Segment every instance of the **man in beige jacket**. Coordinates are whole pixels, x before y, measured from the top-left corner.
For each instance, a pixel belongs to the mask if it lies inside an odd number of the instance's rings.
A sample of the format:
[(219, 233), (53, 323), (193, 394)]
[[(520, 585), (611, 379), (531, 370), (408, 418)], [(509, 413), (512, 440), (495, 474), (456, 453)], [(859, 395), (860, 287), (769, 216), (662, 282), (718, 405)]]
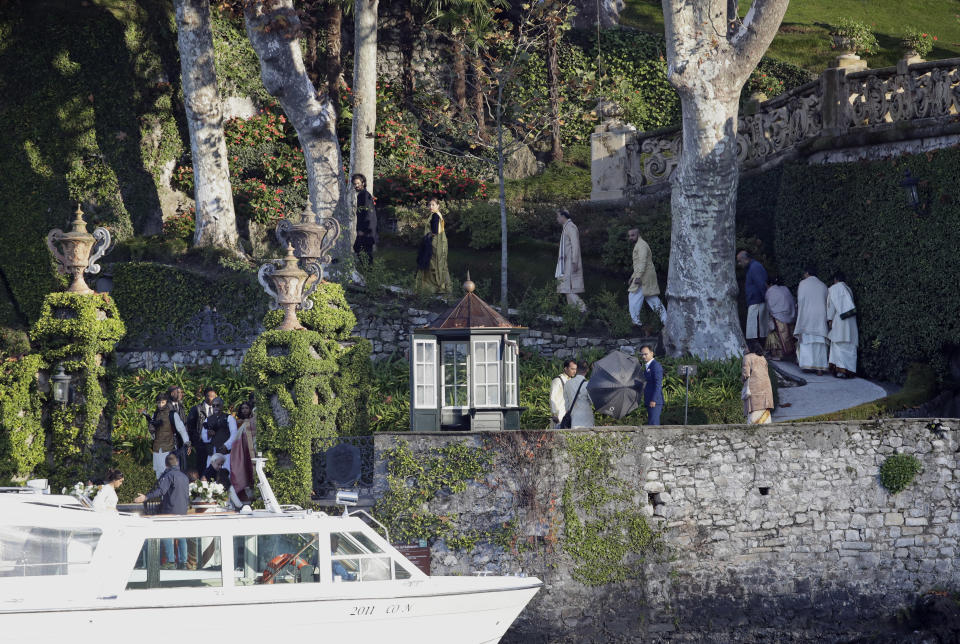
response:
[(633, 267), (633, 272), (628, 285), (628, 300), (630, 314), (634, 324), (640, 325), (640, 313), (644, 302), (659, 315), (662, 323), (666, 325), (666, 312), (658, 296), (660, 291), (649, 245), (640, 237), (638, 228), (628, 230), (628, 239), (635, 244), (632, 251)]

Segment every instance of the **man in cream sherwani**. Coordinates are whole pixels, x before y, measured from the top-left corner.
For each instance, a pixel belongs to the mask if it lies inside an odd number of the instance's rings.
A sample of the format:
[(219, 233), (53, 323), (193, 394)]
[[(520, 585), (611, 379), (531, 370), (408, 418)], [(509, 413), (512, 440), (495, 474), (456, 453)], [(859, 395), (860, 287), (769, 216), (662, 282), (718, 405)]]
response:
[(797, 294), (798, 306), (797, 320), (794, 330), (794, 335), (798, 339), (797, 354), (798, 364), (803, 371), (815, 371), (821, 376), (828, 366), (827, 338), (828, 334), (827, 321), (827, 301), (828, 291), (826, 285), (816, 277), (816, 266), (808, 265), (804, 273), (804, 278), (798, 286)]
[(660, 291), (649, 245), (640, 237), (638, 228), (628, 230), (628, 239), (634, 243), (632, 254), (633, 270), (628, 287), (628, 301), (629, 311), (634, 324), (640, 325), (640, 313), (645, 302), (660, 318), (662, 324), (666, 325), (666, 312), (658, 296)]
[(830, 366), (835, 369), (835, 377), (840, 378), (850, 378), (856, 373), (857, 357), (858, 333), (855, 307), (851, 289), (846, 285), (844, 273), (836, 271), (833, 276), (833, 283), (828, 290), (827, 311), (828, 323), (830, 327), (828, 337), (830, 341), (829, 360)]

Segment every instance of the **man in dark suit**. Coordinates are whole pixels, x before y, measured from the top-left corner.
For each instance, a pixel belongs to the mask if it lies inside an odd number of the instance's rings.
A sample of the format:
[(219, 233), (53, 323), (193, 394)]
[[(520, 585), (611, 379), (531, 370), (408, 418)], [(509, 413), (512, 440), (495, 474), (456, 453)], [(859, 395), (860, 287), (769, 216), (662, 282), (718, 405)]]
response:
[(653, 350), (650, 345), (643, 345), (640, 349), (640, 355), (645, 364), (645, 381), (643, 397), (644, 405), (648, 412), (648, 425), (659, 425), (664, 400), (662, 391), (663, 379), (663, 368), (655, 359)]
[(194, 468), (202, 474), (208, 465), (208, 448), (202, 439), (201, 434), (205, 419), (214, 414), (212, 403), (218, 397), (217, 392), (213, 387), (207, 386), (203, 391), (203, 400), (198, 404), (192, 407), (186, 420), (187, 430), (196, 456)]

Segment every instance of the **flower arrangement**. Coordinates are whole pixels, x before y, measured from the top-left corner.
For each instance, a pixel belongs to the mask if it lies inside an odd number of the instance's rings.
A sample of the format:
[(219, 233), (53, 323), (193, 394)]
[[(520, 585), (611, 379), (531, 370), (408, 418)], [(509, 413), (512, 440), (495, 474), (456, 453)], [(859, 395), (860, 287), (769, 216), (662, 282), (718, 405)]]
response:
[(923, 32), (915, 28), (909, 28), (906, 32), (901, 42), (908, 52), (914, 52), (921, 57), (927, 56), (934, 46), (934, 43), (938, 40), (937, 37), (927, 32)]
[(785, 88), (784, 83), (777, 77), (756, 69), (751, 75), (747, 82), (747, 88), (749, 94), (761, 93), (771, 98), (779, 95), (783, 93)]
[(863, 22), (847, 18), (843, 18), (831, 27), (830, 33), (833, 39), (832, 49), (848, 51), (858, 54), (871, 55), (877, 53), (879, 45), (869, 26)]
[(64, 494), (68, 494), (79, 499), (84, 498), (91, 501), (99, 490), (99, 486), (91, 484), (87, 484), (78, 481), (72, 488), (63, 487), (61, 493)]
[(200, 481), (191, 482), (189, 488), (190, 498), (192, 503), (207, 504), (222, 504), (226, 502), (228, 497), (227, 491), (223, 485), (219, 483), (205, 480), (198, 480)]

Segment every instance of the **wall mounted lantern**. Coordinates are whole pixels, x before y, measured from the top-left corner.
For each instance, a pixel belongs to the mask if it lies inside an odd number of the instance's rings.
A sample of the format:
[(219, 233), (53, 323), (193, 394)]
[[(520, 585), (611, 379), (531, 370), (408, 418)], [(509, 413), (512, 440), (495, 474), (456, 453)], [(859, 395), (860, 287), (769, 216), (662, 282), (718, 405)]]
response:
[(58, 365), (56, 373), (51, 378), (51, 387), (53, 398), (56, 402), (63, 404), (70, 402), (70, 390), (72, 379), (70, 375), (66, 374), (62, 365)]
[(900, 186), (905, 189), (908, 202), (911, 207), (917, 215), (925, 214), (929, 208), (929, 200), (921, 200), (919, 185), (920, 181), (912, 176), (908, 168), (904, 174), (904, 179), (900, 182)]

